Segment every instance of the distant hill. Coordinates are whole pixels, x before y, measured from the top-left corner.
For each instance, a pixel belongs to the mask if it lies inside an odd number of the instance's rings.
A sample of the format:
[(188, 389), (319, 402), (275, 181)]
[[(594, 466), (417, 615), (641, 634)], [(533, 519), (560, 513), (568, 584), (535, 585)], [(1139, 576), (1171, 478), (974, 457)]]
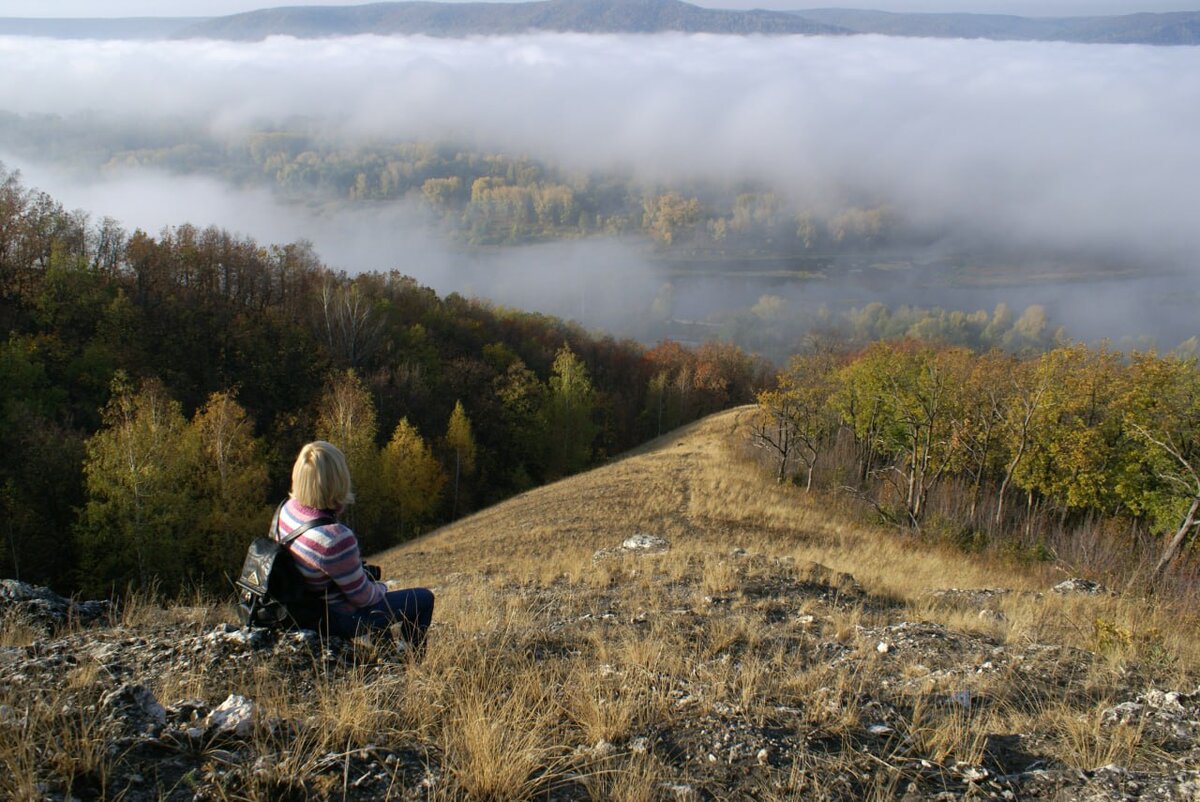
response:
[(83, 19), (49, 18), (0, 18), (0, 35), (11, 36), (27, 36), (66, 39), (96, 39), (103, 40), (126, 39), (160, 39), (174, 37), (185, 29), (206, 21), (204, 17), (140, 17), (136, 18), (105, 18)]
[(1142, 13), (1122, 16), (1035, 18), (1004, 15), (953, 13), (902, 13), (849, 9), (812, 9), (792, 12), (799, 17), (860, 33), (870, 33), (894, 36), (954, 38), (980, 38), (997, 40), (1062, 41), (1081, 43), (1113, 43), (1167, 45), (1200, 45), (1200, 12)]
[(508, 34), (541, 31), (596, 33), (656, 33), (673, 31), (690, 33), (842, 35), (868, 33), (894, 36), (1165, 45), (1200, 45), (1200, 12), (1144, 13), (1121, 16), (1036, 18), (1005, 15), (956, 13), (897, 13), (850, 9), (815, 9), (786, 12), (716, 10), (676, 0), (535, 0), (531, 2), (481, 2), (459, 3), (415, 1), (346, 6), (279, 7), (214, 18), (38, 19), (0, 18), (0, 34), (77, 39), (201, 38), (254, 41), (274, 34), (310, 38), (371, 34), (378, 35), (420, 34), (445, 37)]
[(727, 11), (703, 8), (676, 0), (541, 0), (534, 2), (506, 3), (452, 3), (418, 2), (382, 3), (349, 7), (295, 7), (267, 9), (202, 21), (183, 30), (181, 36), (229, 39), (258, 39), (271, 35), (314, 37), (362, 34), (423, 34), (439, 36), (457, 36), (522, 33), (533, 30), (594, 33), (655, 33), (671, 31), (734, 34), (846, 34), (847, 30), (785, 12), (757, 11)]

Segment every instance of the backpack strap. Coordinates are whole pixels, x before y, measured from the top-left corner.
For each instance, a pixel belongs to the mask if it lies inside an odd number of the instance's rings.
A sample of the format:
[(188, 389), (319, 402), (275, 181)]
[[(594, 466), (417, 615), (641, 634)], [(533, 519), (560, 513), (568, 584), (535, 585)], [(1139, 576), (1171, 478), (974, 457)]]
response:
[(286, 548), (301, 535), (313, 528), (338, 523), (335, 519), (328, 516), (321, 516), (306, 522), (297, 527), (289, 533), (286, 539), (280, 539), (279, 520), (283, 507), (286, 503), (286, 500), (279, 505), (274, 515), (272, 525), (272, 538), (282, 546)]

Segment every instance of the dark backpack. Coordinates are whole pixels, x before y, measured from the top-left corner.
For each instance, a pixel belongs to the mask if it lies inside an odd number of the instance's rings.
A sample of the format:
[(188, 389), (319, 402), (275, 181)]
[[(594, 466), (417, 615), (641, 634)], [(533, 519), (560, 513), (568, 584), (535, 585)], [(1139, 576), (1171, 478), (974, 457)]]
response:
[(288, 548), (291, 542), (312, 528), (335, 523), (334, 518), (322, 517), (309, 521), (290, 532), (286, 540), (279, 540), (279, 519), (282, 503), (273, 518), (269, 536), (256, 538), (250, 545), (239, 577), (235, 583), (238, 595), (238, 615), (243, 626), (278, 628), (320, 629), (326, 618), (326, 605), (324, 599), (310, 590), (296, 566)]

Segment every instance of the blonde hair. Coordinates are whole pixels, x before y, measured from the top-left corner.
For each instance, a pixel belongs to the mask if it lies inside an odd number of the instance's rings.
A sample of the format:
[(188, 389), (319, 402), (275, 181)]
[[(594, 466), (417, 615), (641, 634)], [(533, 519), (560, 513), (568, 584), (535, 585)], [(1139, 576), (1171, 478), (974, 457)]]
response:
[(324, 441), (313, 441), (302, 447), (292, 469), (292, 482), (289, 496), (307, 506), (323, 510), (336, 510), (354, 501), (349, 470), (345, 456), (336, 446)]

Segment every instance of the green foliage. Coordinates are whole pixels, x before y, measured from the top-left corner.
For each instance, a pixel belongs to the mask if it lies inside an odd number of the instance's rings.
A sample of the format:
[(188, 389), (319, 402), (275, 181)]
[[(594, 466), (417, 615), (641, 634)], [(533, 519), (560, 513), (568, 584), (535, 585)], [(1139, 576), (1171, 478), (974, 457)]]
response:
[(380, 484), (379, 451), (376, 442), (378, 430), (374, 401), (364, 383), (352, 369), (329, 374), (318, 403), (315, 429), (316, 439), (328, 441), (339, 448), (346, 456), (356, 502), (340, 515), (354, 529), (364, 551), (371, 552), (389, 542), (391, 536), (383, 529), (384, 511), (381, 501), (383, 494)]
[(190, 427), (197, 451), (197, 465), (191, 480), (193, 491), (200, 508), (193, 519), (190, 534), (198, 539), (195, 556), (203, 576), (211, 578), (234, 572), (240, 564), (245, 545), (262, 532), (262, 523), (270, 514), (270, 506), (264, 504), (268, 476), (261, 445), (253, 436), (253, 423), (232, 392), (213, 393), (203, 408), (196, 413)]
[(457, 400), (447, 425), (445, 441), (449, 450), (453, 453), (456, 467), (456, 473), (467, 476), (473, 475), (475, 471), (477, 449), (470, 421), (461, 402)]
[(470, 421), (461, 402), (457, 400), (448, 422), (444, 441), (450, 457), (453, 481), (452, 514), (457, 514), (463, 489), (464, 479), (475, 474), (476, 466), (477, 446)]
[[(837, 432), (822, 425), (822, 415), (834, 414), (855, 443), (859, 489), (870, 490), (881, 514), (901, 506), (910, 526), (945, 530), (950, 520), (974, 542), (993, 542), (1019, 514), (1025, 516), (1026, 545), (1018, 547), (1032, 559), (1044, 558), (1028, 549), (1046, 549), (1029, 531), (1035, 512), (1048, 507), (1062, 522), (1072, 515), (1126, 516), (1167, 540), (1156, 573), (1161, 573), (1200, 528), (1200, 369), (1195, 358), (1136, 353), (1126, 356), (1100, 346), (1064, 345), (1037, 356), (1022, 358), (994, 350), (980, 356), (963, 349), (902, 341), (877, 343), (847, 358), (827, 385), (829, 369), (820, 354), (798, 357), (777, 378), (777, 388), (759, 395), (760, 416), (754, 441), (772, 447), (782, 482), (788, 460), (830, 449)], [(936, 521), (924, 521), (930, 491), (948, 479), (967, 489), (965, 509), (956, 518), (940, 513)], [(1005, 512), (1013, 488), (1024, 491), (1024, 510)], [(989, 489), (994, 508), (984, 512), (985, 489)], [(844, 481), (843, 468), (833, 470)]]
[(399, 526), (397, 535), (400, 540), (417, 532), (421, 524), (436, 510), (447, 478), (433, 451), (407, 419), (401, 419), (380, 457), (381, 491), (386, 502), (393, 507)]
[(178, 403), (170, 399), (160, 382), (146, 381), (136, 390), (119, 374), (112, 385), (112, 397), (103, 413), (104, 428), (87, 440), (84, 469), (88, 499), (75, 534), (81, 553), (81, 586), (89, 593), (103, 592), (113, 583), (119, 587), (134, 583), (144, 588), (156, 578), (170, 587), (181, 587), (190, 570), (189, 554), (193, 546), (191, 478), (196, 461), (196, 440), (190, 436)]
[(840, 361), (830, 353), (820, 352), (815, 354), (793, 356), (785, 370), (780, 372), (776, 389), (760, 391), (757, 398), (758, 412), (755, 433), (756, 442), (771, 449), (778, 460), (777, 480), (782, 483), (788, 474), (789, 460), (798, 460), (805, 468), (804, 484), (806, 491), (811, 490), (814, 469), (837, 429), (838, 421), (830, 401), (838, 386), (836, 374)]
[(499, 445), (499, 451), (504, 454), (514, 476), (518, 477), (517, 486), (528, 483), (530, 470), (540, 468), (541, 456), (546, 450), (540, 415), (546, 402), (547, 388), (525, 364), (518, 360), (508, 366), (494, 381), (495, 393), (500, 406), (506, 437)]
[(568, 346), (564, 345), (556, 354), (543, 411), (547, 454), (545, 462), (548, 477), (564, 476), (580, 470), (591, 458), (593, 445), (598, 429), (593, 420), (596, 402), (595, 393), (586, 367)]

